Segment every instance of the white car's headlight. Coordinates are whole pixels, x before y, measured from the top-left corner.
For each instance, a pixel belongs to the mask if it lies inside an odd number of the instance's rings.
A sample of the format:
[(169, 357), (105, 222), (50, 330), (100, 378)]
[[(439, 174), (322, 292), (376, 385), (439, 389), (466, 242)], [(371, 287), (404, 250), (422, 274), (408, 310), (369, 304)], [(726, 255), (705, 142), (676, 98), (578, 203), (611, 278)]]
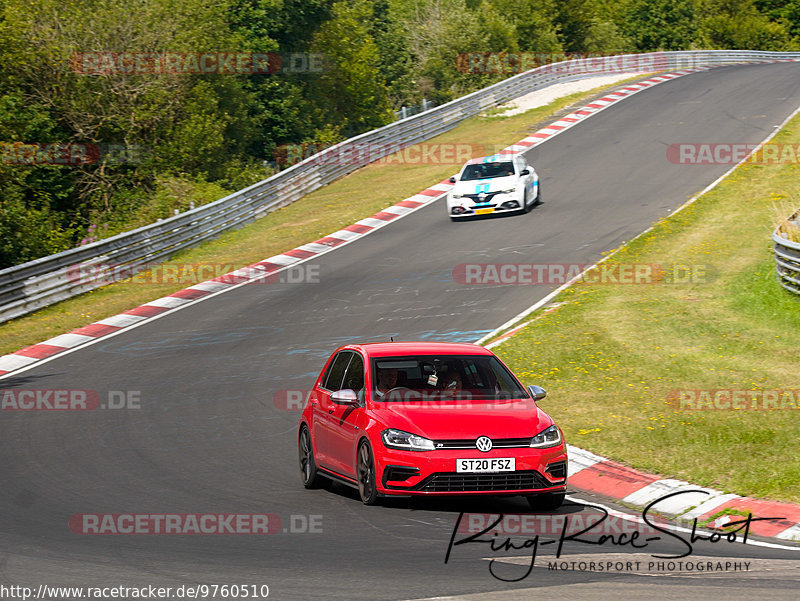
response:
[(516, 187), (513, 188), (504, 190), (503, 190), (498, 193), (502, 194), (508, 194), (516, 192)]
[(532, 438), (530, 445), (531, 447), (540, 448), (546, 448), (556, 446), (561, 443), (561, 435), (556, 425), (552, 425), (537, 435)]
[(423, 437), (403, 431), (395, 429), (388, 429), (381, 432), (381, 435), (384, 445), (389, 448), (416, 451), (423, 451), (434, 450), (434, 446), (433, 441)]
[(451, 194), (451, 198), (454, 199), (458, 199), (463, 198), (463, 194)]

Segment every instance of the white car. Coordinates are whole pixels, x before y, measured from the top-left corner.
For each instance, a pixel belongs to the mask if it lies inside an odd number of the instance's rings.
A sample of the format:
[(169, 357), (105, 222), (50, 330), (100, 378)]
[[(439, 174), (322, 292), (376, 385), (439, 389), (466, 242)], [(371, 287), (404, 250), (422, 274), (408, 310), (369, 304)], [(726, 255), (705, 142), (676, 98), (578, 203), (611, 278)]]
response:
[(447, 211), (452, 220), (494, 213), (525, 213), (541, 201), (539, 178), (533, 167), (520, 155), (503, 154), (471, 159), (464, 165), (458, 176), (450, 178), (450, 182), (455, 184), (447, 196)]

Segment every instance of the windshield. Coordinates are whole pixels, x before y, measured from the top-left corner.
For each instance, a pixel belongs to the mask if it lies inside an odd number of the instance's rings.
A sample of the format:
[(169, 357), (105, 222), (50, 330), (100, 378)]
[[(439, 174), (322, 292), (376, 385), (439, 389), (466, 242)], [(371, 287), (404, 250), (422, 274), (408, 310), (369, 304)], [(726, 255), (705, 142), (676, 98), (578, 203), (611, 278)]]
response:
[(508, 162), (494, 162), (471, 164), (466, 166), (461, 177), (461, 181), (467, 181), (510, 176), (514, 174), (513, 162)]
[(385, 357), (371, 359), (372, 399), (383, 402), (426, 400), (493, 400), (530, 399), (529, 395), (496, 357), (483, 355), (474, 356), (464, 355), (424, 355), (420, 356)]

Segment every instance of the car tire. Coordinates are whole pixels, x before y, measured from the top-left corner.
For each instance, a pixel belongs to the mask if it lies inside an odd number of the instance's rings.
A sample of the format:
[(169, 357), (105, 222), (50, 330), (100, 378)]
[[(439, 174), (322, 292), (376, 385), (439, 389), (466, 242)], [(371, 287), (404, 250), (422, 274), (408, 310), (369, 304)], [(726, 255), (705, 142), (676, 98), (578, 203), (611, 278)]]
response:
[(532, 206), (528, 204), (528, 191), (526, 188), (523, 195), (523, 203), (522, 208), (517, 211), (517, 214), (527, 214), (531, 210)]
[(358, 487), (359, 495), (363, 504), (368, 505), (373, 505), (377, 504), (378, 498), (377, 485), (375, 477), (375, 466), (374, 457), (369, 444), (365, 441), (359, 445), (357, 456), (357, 466), (356, 473), (358, 481)]
[(324, 485), (326, 479), (318, 473), (313, 451), (313, 447), (310, 434), (308, 427), (304, 425), (301, 430), (298, 441), (298, 449), (302, 481), (305, 488), (310, 489), (318, 488)]
[(559, 508), (563, 503), (565, 499), (565, 493), (545, 493), (537, 495), (527, 495), (526, 498), (530, 506), (535, 510), (553, 511)]

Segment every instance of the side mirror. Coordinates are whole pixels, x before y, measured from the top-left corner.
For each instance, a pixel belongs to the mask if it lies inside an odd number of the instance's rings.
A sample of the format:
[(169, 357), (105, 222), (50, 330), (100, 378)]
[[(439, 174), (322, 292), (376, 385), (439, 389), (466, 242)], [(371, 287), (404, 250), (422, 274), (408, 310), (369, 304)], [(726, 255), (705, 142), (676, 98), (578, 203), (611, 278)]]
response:
[(453, 176), (454, 177), (450, 177), (449, 180), (450, 183), (456, 183), (456, 181), (457, 181), (455, 177)]
[(356, 406), (359, 404), (357, 396), (354, 390), (350, 389), (343, 389), (332, 393), (330, 398), (333, 403), (341, 405), (351, 405)]
[(520, 173), (520, 175), (528, 175), (530, 174), (530, 170), (528, 169), (523, 169)]
[(527, 388), (529, 392), (535, 401), (541, 400), (545, 398), (547, 394), (546, 390), (541, 387), (535, 385), (531, 385)]

